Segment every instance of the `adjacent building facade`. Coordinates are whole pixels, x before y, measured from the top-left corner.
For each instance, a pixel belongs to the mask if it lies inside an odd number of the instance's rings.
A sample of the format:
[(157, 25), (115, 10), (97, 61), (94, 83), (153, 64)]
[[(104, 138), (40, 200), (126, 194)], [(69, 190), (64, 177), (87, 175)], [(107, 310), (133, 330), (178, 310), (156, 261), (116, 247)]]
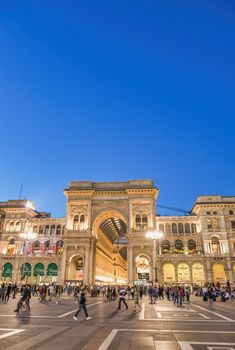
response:
[[(196, 201), (189, 215), (179, 216), (161, 216), (156, 213), (158, 190), (151, 180), (133, 180), (126, 182), (108, 182), (104, 183), (84, 182), (71, 182), (69, 187), (64, 191), (67, 201), (66, 218), (51, 218), (49, 213), (37, 211), (30, 200), (11, 200), (0, 203), (0, 282), (37, 283), (70, 283), (114, 285), (115, 284), (152, 283), (157, 282), (167, 284), (196, 284), (201, 285), (207, 281), (225, 283), (235, 281), (235, 196), (199, 196)], [(145, 236), (148, 231), (157, 231), (163, 234), (162, 238), (153, 241)]]

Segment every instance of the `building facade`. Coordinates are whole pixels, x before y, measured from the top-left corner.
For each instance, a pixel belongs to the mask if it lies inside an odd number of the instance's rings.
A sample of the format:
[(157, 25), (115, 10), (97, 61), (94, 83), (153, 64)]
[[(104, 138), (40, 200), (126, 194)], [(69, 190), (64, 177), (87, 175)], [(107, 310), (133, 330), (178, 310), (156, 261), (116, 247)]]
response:
[[(37, 283), (72, 283), (112, 285), (116, 284), (151, 283), (157, 282), (167, 284), (196, 284), (201, 285), (208, 281), (225, 284), (227, 280), (233, 282), (235, 278), (235, 196), (199, 196), (196, 201), (189, 215), (171, 216), (161, 216), (156, 213), (158, 190), (151, 180), (133, 180), (126, 182), (109, 182), (105, 183), (83, 182), (72, 182), (64, 192), (67, 199), (66, 218), (52, 218), (49, 213), (37, 211), (30, 200), (11, 200), (0, 203), (0, 282)], [(156, 241), (146, 237), (146, 232), (157, 231), (162, 233), (162, 237)]]

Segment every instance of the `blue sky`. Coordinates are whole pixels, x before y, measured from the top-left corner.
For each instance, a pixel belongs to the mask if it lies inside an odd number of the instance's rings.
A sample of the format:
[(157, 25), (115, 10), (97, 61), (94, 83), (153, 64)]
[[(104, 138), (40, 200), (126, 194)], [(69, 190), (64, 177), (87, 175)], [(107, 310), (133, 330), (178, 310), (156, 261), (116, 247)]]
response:
[(159, 188), (159, 204), (190, 209), (199, 194), (235, 195), (235, 139), (234, 135), (235, 113), (235, 2), (223, 0), (161, 1), (87, 1), (25, 1), (1, 2), (0, 21), (0, 112), (1, 124), (0, 147), (0, 201), (18, 198), (20, 184), (23, 183), (23, 197), (34, 200), (39, 210), (52, 212), (53, 216), (63, 216), (65, 212), (65, 200), (63, 190), (71, 180), (112, 181), (125, 181), (129, 179), (152, 179)]

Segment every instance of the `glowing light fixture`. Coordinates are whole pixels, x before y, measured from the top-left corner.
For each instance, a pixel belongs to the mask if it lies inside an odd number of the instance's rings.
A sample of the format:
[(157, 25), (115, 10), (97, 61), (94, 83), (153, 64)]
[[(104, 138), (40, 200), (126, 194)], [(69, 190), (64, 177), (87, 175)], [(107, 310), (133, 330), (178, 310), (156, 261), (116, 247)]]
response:
[(146, 236), (147, 238), (151, 238), (151, 239), (155, 240), (163, 238), (163, 233), (156, 230), (151, 230), (146, 232)]
[(37, 233), (29, 232), (23, 232), (22, 234), (21, 232), (19, 236), (24, 239), (27, 240), (35, 239), (37, 237)]

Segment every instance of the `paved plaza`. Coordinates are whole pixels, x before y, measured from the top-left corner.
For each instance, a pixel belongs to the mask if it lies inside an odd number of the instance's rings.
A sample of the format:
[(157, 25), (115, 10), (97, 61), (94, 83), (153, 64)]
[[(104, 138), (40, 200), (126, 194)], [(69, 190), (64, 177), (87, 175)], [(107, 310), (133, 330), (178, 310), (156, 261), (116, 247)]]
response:
[(208, 310), (208, 303), (202, 302), (201, 298), (193, 297), (191, 303), (182, 307), (176, 307), (169, 301), (163, 300), (151, 305), (147, 297), (141, 300), (142, 308), (141, 312), (133, 313), (133, 301), (127, 300), (129, 307), (127, 311), (123, 305), (121, 310), (117, 310), (117, 301), (108, 301), (102, 298), (88, 298), (88, 312), (92, 319), (86, 322), (83, 312), (80, 313), (78, 321), (73, 320), (73, 314), (77, 307), (72, 297), (64, 297), (61, 304), (49, 303), (41, 304), (34, 296), (31, 303), (32, 309), (30, 313), (26, 312), (16, 315), (14, 312), (16, 301), (11, 299), (8, 304), (0, 304), (0, 349), (21, 350), (39, 349), (44, 350), (60, 350), (64, 349), (69, 350), (75, 349), (88, 350), (138, 350), (143, 349), (152, 350), (156, 349), (167, 350), (235, 350), (235, 302), (228, 302), (224, 303), (217, 301), (213, 310)]

